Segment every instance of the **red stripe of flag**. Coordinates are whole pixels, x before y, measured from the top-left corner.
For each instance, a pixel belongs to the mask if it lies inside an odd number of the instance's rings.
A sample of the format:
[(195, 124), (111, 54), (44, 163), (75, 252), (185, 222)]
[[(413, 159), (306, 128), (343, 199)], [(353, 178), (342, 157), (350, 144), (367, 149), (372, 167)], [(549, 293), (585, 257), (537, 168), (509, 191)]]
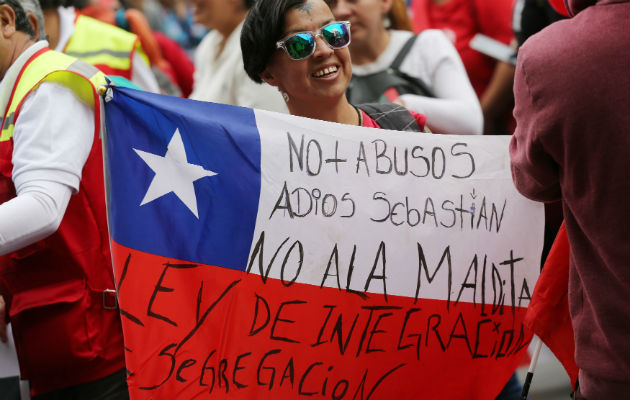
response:
[(490, 399), (497, 395), (518, 364), (532, 336), (520, 324), (526, 309), (506, 307), (492, 315), (492, 304), (486, 306), (483, 316), (480, 304), (451, 303), (448, 311), (445, 301), (420, 299), (414, 304), (413, 298), (390, 296), (386, 303), (382, 295), (368, 294), (367, 298), (343, 290), (298, 283), (287, 285), (270, 277), (264, 284), (260, 276), (233, 269), (189, 263), (132, 250), (112, 242), (125, 340), (130, 392), (133, 399), (203, 397), (241, 399), (293, 399), (299, 397), (361, 399)]

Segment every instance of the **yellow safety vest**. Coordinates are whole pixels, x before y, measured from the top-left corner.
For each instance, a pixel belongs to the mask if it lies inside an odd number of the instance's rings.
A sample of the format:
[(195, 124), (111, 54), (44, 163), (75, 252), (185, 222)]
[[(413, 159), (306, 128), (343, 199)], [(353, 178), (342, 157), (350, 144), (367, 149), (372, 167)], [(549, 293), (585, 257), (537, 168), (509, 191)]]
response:
[(114, 290), (114, 280), (108, 243), (103, 175), (103, 162), (98, 128), (100, 105), (97, 88), (106, 83), (105, 75), (95, 67), (73, 57), (44, 48), (33, 55), (22, 68), (5, 112), (0, 137), (0, 204), (16, 196), (15, 189), (11, 178), (14, 123), (20, 120), (20, 109), (25, 98), (43, 82), (59, 83), (73, 90), (77, 97), (95, 109), (95, 128), (93, 145), (83, 167), (79, 192), (71, 197), (59, 228), (52, 235), (15, 252), (0, 256), (0, 288), (5, 298), (15, 334), (15, 344), (20, 365), (21, 376), (31, 381), (31, 389), (36, 395), (101, 378), (124, 368), (123, 340), (119, 312), (106, 301)]
[(73, 90), (79, 99), (94, 108), (99, 102), (98, 95), (96, 90), (99, 86), (107, 84), (104, 74), (95, 67), (68, 55), (47, 49), (42, 49), (39, 54), (31, 58), (23, 68), (18, 82), (14, 84), (13, 91), (2, 121), (2, 129), (0, 135), (0, 142), (7, 141), (12, 138), (15, 120), (20, 107), (25, 97), (43, 81), (59, 83)]
[(142, 49), (139, 39), (136, 35), (117, 27), (83, 15), (79, 15), (76, 20), (73, 33), (63, 52), (95, 66), (108, 75), (119, 75), (131, 80), (132, 66), (133, 53), (139, 53), (149, 65), (148, 58)]

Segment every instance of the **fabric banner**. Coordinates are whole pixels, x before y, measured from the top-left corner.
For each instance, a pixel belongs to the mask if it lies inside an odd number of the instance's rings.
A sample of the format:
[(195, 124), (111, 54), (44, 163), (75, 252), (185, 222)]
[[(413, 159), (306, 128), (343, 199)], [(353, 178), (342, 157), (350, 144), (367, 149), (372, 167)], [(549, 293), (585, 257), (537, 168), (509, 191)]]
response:
[(531, 335), (522, 322), (538, 275), (543, 233), (543, 207), (520, 196), (513, 186), (509, 169), (508, 138), (434, 135), (363, 128), (262, 111), (151, 94), (128, 89), (111, 88), (105, 107), (107, 130), (105, 145), (110, 231), (121, 316), (123, 322), (130, 393), (133, 399), (190, 399), (195, 398), (268, 399), (320, 398), (346, 399), (494, 399), (527, 351)]

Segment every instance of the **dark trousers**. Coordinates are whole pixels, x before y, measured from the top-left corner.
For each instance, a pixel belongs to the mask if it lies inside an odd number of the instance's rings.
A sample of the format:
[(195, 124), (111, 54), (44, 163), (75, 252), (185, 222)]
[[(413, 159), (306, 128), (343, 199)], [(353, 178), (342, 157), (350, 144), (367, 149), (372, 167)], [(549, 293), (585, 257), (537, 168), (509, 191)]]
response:
[(32, 397), (33, 400), (128, 400), (129, 396), (127, 387), (125, 370), (121, 370), (113, 374), (97, 380), (61, 389), (45, 394)]

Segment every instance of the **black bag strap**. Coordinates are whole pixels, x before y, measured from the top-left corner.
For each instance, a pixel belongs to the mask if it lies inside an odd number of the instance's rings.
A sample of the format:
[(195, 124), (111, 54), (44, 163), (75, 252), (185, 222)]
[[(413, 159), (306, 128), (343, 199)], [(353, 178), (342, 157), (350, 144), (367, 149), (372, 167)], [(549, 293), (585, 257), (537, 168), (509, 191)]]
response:
[(415, 42), (418, 36), (416, 33), (407, 40), (397, 55), (390, 66), (390, 68), (398, 71), (402, 63), (411, 49)]
[(421, 132), (422, 130), (413, 115), (405, 107), (392, 103), (366, 103), (355, 106), (362, 110), (378, 123), (381, 128), (385, 129), (401, 131), (406, 131)]
[(396, 74), (407, 81), (415, 83), (419, 89), (417, 94), (422, 95), (428, 97), (435, 97), (432, 91), (424, 81), (417, 77), (413, 77), (401, 71), (400, 70), (400, 66), (404, 60), (414, 44), (418, 36), (416, 33), (407, 40), (403, 46), (390, 66), (390, 68)]

